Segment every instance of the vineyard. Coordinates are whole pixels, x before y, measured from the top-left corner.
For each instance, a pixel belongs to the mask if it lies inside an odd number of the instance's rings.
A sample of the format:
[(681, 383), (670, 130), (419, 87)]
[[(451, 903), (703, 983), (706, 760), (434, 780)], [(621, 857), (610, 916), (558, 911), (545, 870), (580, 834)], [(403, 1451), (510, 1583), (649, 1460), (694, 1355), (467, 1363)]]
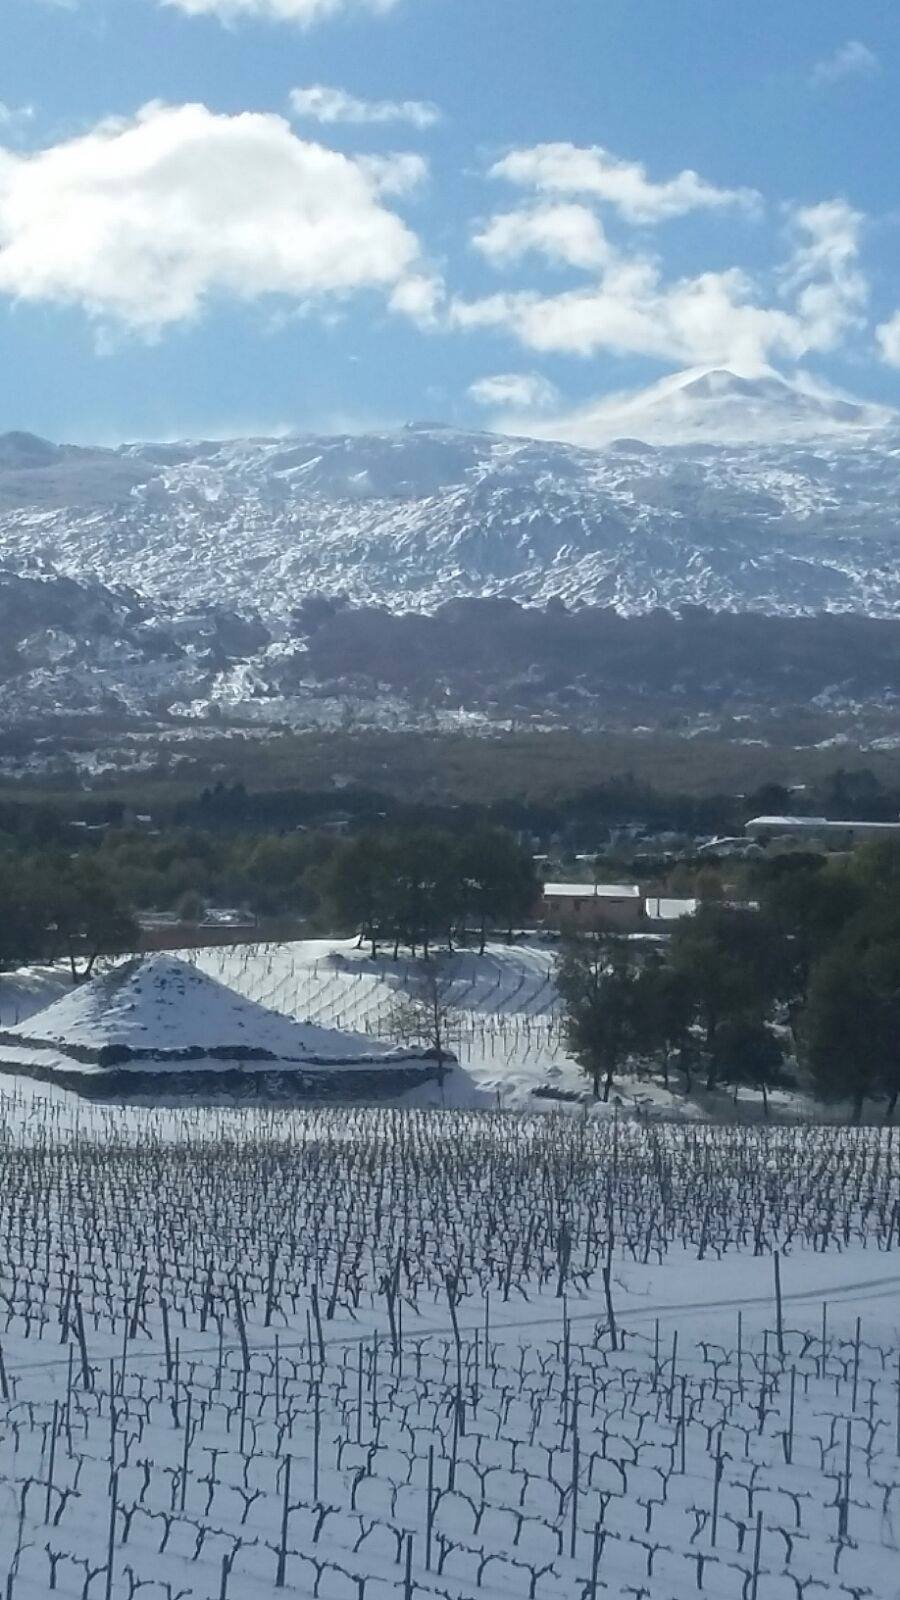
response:
[[(508, 1106), (527, 1106), (535, 1087), (554, 1085), (574, 1094), (585, 1090), (584, 1079), (567, 1053), (553, 972), (556, 949), (552, 944), (489, 945), (484, 956), (460, 950), (449, 960), (447, 1000), (454, 1013), (453, 1040), (460, 1062), (479, 1089)], [(387, 952), (374, 959), (351, 942), (308, 941), (302, 943), (199, 951), (195, 956), (204, 970), (249, 998), (289, 1015), (318, 1025), (390, 1038), (399, 997), (408, 981), (411, 963), (403, 953), (395, 962)]]
[(90, 1106), (18, 1084), (0, 1098), (4, 1175), (0, 1207), (0, 1592), (9, 1600), (267, 1600), (283, 1592), (320, 1600), (597, 1600), (601, 1596), (656, 1600), (887, 1600), (900, 1594), (900, 1139), (892, 1130), (716, 1128), (472, 1112), (136, 1109)]
[[(528, 1111), (591, 1103), (592, 1115), (605, 1115), (608, 1108), (592, 1104), (590, 1084), (568, 1051), (563, 1011), (554, 976), (558, 943), (535, 940), (489, 944), (483, 955), (467, 949), (439, 953), (441, 984), (448, 1010), (447, 1038), (463, 1069), (449, 1077), (443, 1092), (421, 1089), (403, 1098), (402, 1104)], [(179, 955), (242, 996), (303, 1024), (388, 1042), (398, 1038), (398, 1011), (421, 969), (402, 949), (396, 961), (388, 950), (374, 958), (354, 940), (311, 940), (300, 942), (182, 950)], [(686, 1095), (675, 1073), (671, 1089), (647, 1059), (626, 1063), (616, 1077), (613, 1101), (624, 1109), (670, 1119), (759, 1120), (763, 1115), (761, 1097), (754, 1088), (704, 1090), (697, 1082)], [(0, 975), (0, 1026), (14, 1026), (71, 990), (68, 971), (61, 966), (24, 968)], [(798, 1122), (847, 1119), (850, 1103), (818, 1106), (802, 1087), (773, 1089), (768, 1102), (777, 1119)]]

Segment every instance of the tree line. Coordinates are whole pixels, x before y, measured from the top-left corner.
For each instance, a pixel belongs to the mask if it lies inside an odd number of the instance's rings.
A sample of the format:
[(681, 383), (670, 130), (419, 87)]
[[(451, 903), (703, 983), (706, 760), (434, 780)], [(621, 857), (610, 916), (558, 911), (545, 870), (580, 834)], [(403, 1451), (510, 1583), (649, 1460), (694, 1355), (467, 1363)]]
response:
[(115, 885), (90, 857), (0, 857), (0, 968), (33, 962), (67, 961), (74, 981), (91, 976), (99, 955), (136, 950), (140, 934), (130, 907)]
[(699, 1078), (707, 1090), (740, 1083), (761, 1092), (766, 1113), (771, 1089), (791, 1085), (806, 1087), (825, 1102), (849, 1101), (857, 1122), (868, 1100), (884, 1102), (887, 1120), (892, 1119), (900, 1093), (900, 845), (893, 841), (865, 845), (846, 860), (792, 854), (758, 867), (753, 905), (703, 904), (694, 916), (678, 923), (664, 949), (603, 937), (573, 941), (561, 952), (557, 974), (571, 1050), (592, 1081), (595, 1093), (608, 1099), (617, 1076), (629, 1061), (659, 1063), (666, 1086), (675, 1068), (688, 1092)]
[(223, 835), (188, 829), (153, 834), (138, 830), (109, 830), (93, 843), (68, 851), (57, 843), (40, 848), (0, 850), (0, 967), (36, 961), (70, 960), (74, 978), (91, 972), (99, 955), (129, 952), (139, 947), (138, 911), (170, 911), (186, 922), (201, 922), (209, 905), (235, 906), (256, 915), (294, 918), (307, 932), (358, 932), (376, 949), (385, 942), (427, 952), (434, 938), (452, 942), (472, 931), (482, 949), (490, 930), (509, 931), (530, 917), (539, 889), (530, 852), (507, 830), (480, 826), (463, 834), (435, 828), (385, 829), (343, 838), (319, 832)]
[(473, 931), (482, 953), (490, 931), (500, 929), (510, 937), (515, 926), (531, 918), (540, 890), (532, 855), (512, 834), (499, 828), (481, 827), (463, 835), (432, 828), (366, 834), (352, 840), (334, 856), (324, 887), (339, 924), (369, 943), (374, 957), (382, 943), (392, 944), (395, 957), (401, 944), (427, 958), (432, 942), (439, 939), (451, 946)]

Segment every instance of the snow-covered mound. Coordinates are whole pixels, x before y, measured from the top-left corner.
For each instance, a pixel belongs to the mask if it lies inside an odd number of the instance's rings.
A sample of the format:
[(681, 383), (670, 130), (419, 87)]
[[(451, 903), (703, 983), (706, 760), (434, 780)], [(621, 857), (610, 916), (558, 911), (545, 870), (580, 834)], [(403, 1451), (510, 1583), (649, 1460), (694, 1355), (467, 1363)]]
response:
[(125, 962), (69, 993), (19, 1026), (0, 1031), (0, 1070), (25, 1071), (60, 1082), (97, 1079), (117, 1088), (122, 1077), (142, 1081), (159, 1074), (177, 1076), (179, 1090), (195, 1075), (289, 1074), (324, 1082), (330, 1075), (385, 1075), (391, 1091), (412, 1086), (441, 1074), (427, 1051), (398, 1049), (363, 1036), (293, 1020), (239, 995), (187, 962), (167, 954)]

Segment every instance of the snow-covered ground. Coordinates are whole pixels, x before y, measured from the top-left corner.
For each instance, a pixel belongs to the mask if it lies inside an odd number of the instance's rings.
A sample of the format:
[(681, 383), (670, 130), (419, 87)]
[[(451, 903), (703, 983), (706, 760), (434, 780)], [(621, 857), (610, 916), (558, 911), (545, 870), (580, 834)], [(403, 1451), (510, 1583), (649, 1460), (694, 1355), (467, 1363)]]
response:
[[(554, 969), (559, 946), (550, 939), (488, 944), (484, 956), (468, 949), (440, 959), (448, 977), (446, 999), (452, 1013), (452, 1044), (479, 1103), (514, 1109), (548, 1108), (591, 1098), (586, 1078), (567, 1050)], [(299, 1020), (383, 1038), (390, 1036), (400, 998), (410, 979), (412, 963), (403, 951), (395, 962), (388, 947), (374, 959), (353, 940), (321, 940), (182, 953), (205, 971), (247, 997)], [(670, 1117), (761, 1115), (760, 1099), (753, 1091), (687, 1098), (675, 1087), (670, 1091), (654, 1078), (624, 1074), (617, 1079), (613, 1101), (630, 1109)], [(798, 1095), (778, 1091), (769, 1097), (774, 1114), (805, 1115), (809, 1109)]]
[(38, 966), (34, 965), (7, 972), (0, 972), (0, 1027), (6, 1028), (16, 1026), (50, 1005), (71, 989), (71, 980), (62, 966)]
[(0, 1096), (4, 1181), (0, 1196), (0, 1585), (12, 1599), (267, 1600), (284, 1591), (311, 1600), (632, 1600), (839, 1600), (900, 1597), (900, 1136), (879, 1130), (707, 1128), (488, 1113), (87, 1108), (18, 1084)]
[[(466, 949), (440, 961), (447, 978), (446, 1000), (453, 1013), (452, 1045), (465, 1071), (482, 1095), (507, 1107), (534, 1105), (532, 1091), (539, 1087), (581, 1095), (586, 1081), (566, 1050), (553, 973), (556, 950), (554, 943), (489, 944), (484, 955)], [(400, 999), (415, 967), (406, 953), (394, 961), (389, 947), (374, 959), (353, 940), (316, 940), (272, 946), (203, 950), (192, 955), (202, 969), (242, 994), (296, 1019), (382, 1038), (390, 1036)]]
[[(523, 1110), (573, 1108), (591, 1100), (587, 1080), (568, 1052), (553, 972), (558, 946), (552, 941), (526, 940), (490, 943), (483, 956), (470, 949), (439, 957), (448, 977), (446, 996), (451, 1013), (450, 1042), (462, 1069), (446, 1083), (442, 1096), (430, 1085), (403, 1099), (404, 1104), (486, 1107)], [(374, 959), (353, 940), (322, 939), (279, 944), (183, 951), (179, 955), (247, 999), (312, 1028), (360, 1036), (374, 1043), (395, 1041), (398, 1007), (416, 968), (404, 951), (395, 962), (388, 947)], [(671, 1091), (656, 1077), (624, 1073), (617, 1080), (610, 1107), (591, 1104), (592, 1115), (607, 1116), (617, 1107), (680, 1120), (758, 1118), (763, 1114), (760, 1097), (752, 1091), (682, 1094), (675, 1073)], [(0, 975), (0, 1030), (24, 1021), (71, 989), (66, 969), (29, 968)], [(803, 1119), (822, 1114), (799, 1094), (777, 1091), (770, 1096), (771, 1114)], [(832, 1114), (839, 1119), (845, 1114), (839, 1106)]]

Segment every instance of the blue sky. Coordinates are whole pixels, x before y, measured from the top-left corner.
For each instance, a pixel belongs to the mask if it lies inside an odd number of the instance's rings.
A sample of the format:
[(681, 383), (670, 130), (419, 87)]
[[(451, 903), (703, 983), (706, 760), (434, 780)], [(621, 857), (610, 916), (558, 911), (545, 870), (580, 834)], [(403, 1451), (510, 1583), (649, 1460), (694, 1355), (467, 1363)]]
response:
[(75, 440), (390, 425), (417, 417), (480, 426), (572, 415), (610, 394), (695, 364), (775, 369), (900, 405), (900, 178), (895, 129), (900, 50), (900, 8), (888, 0), (500, 0), (2, 0), (0, 38), (0, 425)]

